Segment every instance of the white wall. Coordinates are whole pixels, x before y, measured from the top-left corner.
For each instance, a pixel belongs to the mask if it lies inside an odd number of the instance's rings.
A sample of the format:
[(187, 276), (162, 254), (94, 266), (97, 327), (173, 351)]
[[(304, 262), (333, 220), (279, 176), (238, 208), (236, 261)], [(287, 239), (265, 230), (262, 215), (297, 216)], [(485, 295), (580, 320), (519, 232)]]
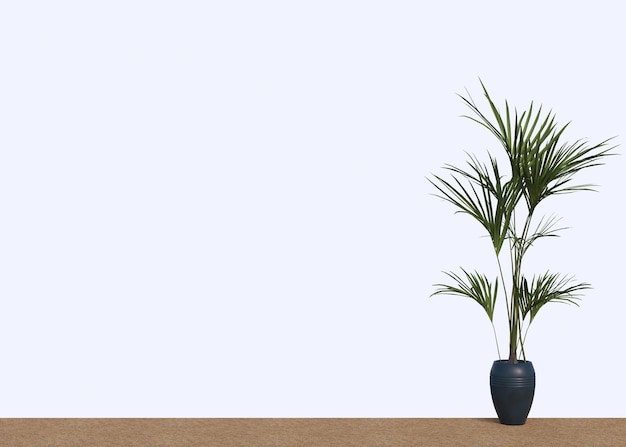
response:
[[(499, 148), (485, 131), (458, 116), (467, 111), (455, 95), (466, 88), (479, 100), (479, 75), (495, 98), (525, 108), (532, 99), (553, 109), (563, 123), (572, 120), (569, 139), (623, 136), (626, 68), (622, 60), (625, 32), (617, 3), (568, 4), (480, 2), (278, 2), (123, 1), (6, 2), (0, 20), (0, 417), (494, 417), (487, 379), (496, 351), (489, 322), (477, 304), (454, 297), (427, 298), (445, 271), (459, 266), (494, 268), (489, 246), (477, 224), (434, 197), (425, 177), (446, 162), (463, 162), (465, 150), (480, 154)], [(554, 209), (571, 229), (558, 241), (543, 241), (530, 267), (568, 272), (594, 284), (579, 308), (555, 305), (540, 312), (526, 346), (537, 373), (537, 391), (531, 417), (625, 417), (623, 259), (624, 156), (589, 173), (589, 180), (601, 184), (600, 192), (554, 199)]]

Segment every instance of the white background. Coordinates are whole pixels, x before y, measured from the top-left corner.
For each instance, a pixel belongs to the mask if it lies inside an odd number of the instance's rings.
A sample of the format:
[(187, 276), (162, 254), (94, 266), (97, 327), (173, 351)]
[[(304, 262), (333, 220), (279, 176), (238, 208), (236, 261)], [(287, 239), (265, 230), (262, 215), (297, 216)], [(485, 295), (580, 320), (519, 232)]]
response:
[[(614, 1), (561, 4), (497, 2), (338, 1), (122, 1), (3, 2), (0, 22), (0, 417), (495, 417), (488, 386), (489, 369), (498, 355), (485, 311), (471, 301), (453, 297), (427, 298), (445, 271), (462, 266), (495, 274), (493, 254), (478, 224), (435, 197), (426, 177), (446, 163), (464, 163), (464, 150), (484, 157), (487, 150), (498, 151), (497, 143), (484, 129), (458, 116), (468, 111), (455, 94), (469, 91), (482, 106), (479, 75), (497, 102), (526, 108), (532, 99), (554, 110), (561, 123), (573, 120), (566, 139), (589, 138), (593, 143), (625, 132), (624, 12)], [(624, 156), (618, 156), (580, 178), (600, 185), (599, 192), (560, 197), (546, 202), (546, 212), (557, 212), (570, 229), (560, 239), (540, 241), (526, 266), (528, 272), (562, 271), (594, 284), (579, 307), (554, 305), (542, 309), (527, 338), (527, 353), (538, 374), (532, 417), (625, 417), (623, 257)], [(498, 313), (501, 349), (506, 352), (505, 315)]]

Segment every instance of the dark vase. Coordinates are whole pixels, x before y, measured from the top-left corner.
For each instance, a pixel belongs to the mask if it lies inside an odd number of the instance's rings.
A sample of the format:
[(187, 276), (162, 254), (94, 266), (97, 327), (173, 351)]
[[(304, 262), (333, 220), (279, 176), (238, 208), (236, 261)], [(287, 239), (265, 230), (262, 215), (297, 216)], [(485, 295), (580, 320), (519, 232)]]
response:
[(501, 424), (510, 425), (523, 425), (526, 421), (531, 408), (535, 389), (535, 372), (532, 364), (530, 361), (515, 363), (509, 363), (505, 360), (498, 360), (493, 363), (490, 375), (490, 381), (491, 393), (494, 406)]

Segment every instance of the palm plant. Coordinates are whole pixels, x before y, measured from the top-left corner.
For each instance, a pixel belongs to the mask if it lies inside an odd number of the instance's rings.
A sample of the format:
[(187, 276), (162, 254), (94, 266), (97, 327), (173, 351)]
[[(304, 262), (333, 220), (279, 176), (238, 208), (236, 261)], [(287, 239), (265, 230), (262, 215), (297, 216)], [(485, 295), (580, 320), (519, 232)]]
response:
[[(582, 291), (591, 287), (588, 283), (575, 281), (573, 277), (549, 272), (527, 279), (522, 272), (523, 259), (529, 248), (540, 238), (558, 236), (557, 217), (536, 217), (537, 206), (551, 196), (593, 189), (589, 184), (571, 185), (572, 176), (584, 169), (602, 164), (603, 159), (616, 147), (607, 146), (611, 138), (591, 146), (586, 140), (578, 140), (571, 144), (561, 142), (562, 135), (569, 123), (563, 126), (557, 125), (553, 112), (543, 113), (541, 106), (537, 109), (531, 104), (528, 110), (518, 114), (517, 109), (512, 112), (506, 101), (503, 114), (498, 110), (481, 80), (481, 86), (493, 116), (491, 120), (477, 107), (471, 96), (459, 96), (472, 112), (471, 116), (463, 115), (484, 127), (495, 136), (504, 149), (509, 164), (506, 176), (490, 152), (488, 163), (483, 163), (470, 153), (465, 169), (446, 164), (443, 168), (451, 174), (449, 179), (434, 175), (429, 181), (437, 190), (436, 196), (454, 205), (459, 213), (469, 214), (482, 225), (490, 237), (497, 262), (498, 274), (492, 281), (484, 274), (462, 270), (462, 274), (446, 272), (453, 284), (434, 284), (438, 289), (431, 295), (445, 294), (469, 297), (481, 305), (488, 315), (496, 335), (493, 317), (498, 292), (502, 288), (506, 302), (509, 332), (509, 363), (517, 363), (519, 355), (526, 361), (523, 330), (526, 323), (526, 332), (539, 310), (548, 302), (577, 303)], [(501, 260), (502, 247), (507, 248), (510, 265), (510, 277), (507, 286)], [(501, 356), (496, 336), (496, 346)]]

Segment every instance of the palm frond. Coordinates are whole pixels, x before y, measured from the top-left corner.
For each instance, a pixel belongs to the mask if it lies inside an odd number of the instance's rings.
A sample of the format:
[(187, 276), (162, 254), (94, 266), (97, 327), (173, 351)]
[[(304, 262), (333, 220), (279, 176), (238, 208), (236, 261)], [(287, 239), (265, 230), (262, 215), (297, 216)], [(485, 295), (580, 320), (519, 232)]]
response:
[(465, 213), (475, 218), (486, 230), (492, 241), (496, 254), (499, 254), (503, 244), (508, 235), (510, 222), (516, 205), (522, 196), (522, 192), (517, 183), (513, 182), (502, 183), (502, 178), (496, 159), (490, 155), (490, 168), (485, 164), (481, 164), (475, 156), (469, 154), (468, 169), (466, 170), (450, 165), (445, 165), (444, 169), (452, 172), (452, 181), (445, 180), (441, 177), (433, 175), (435, 181), (428, 179), (439, 192), (436, 196), (453, 204), (458, 208), (458, 212)]
[(550, 302), (555, 302), (568, 303), (578, 305), (576, 301), (580, 299), (581, 294), (578, 292), (591, 288), (590, 284), (586, 283), (574, 283), (573, 277), (554, 273), (547, 272), (541, 275), (533, 277), (530, 286), (526, 278), (522, 278), (520, 298), (520, 310), (523, 320), (529, 313), (531, 324), (540, 309), (546, 304)]
[(479, 274), (478, 272), (470, 273), (461, 268), (466, 277), (464, 280), (460, 275), (450, 272), (443, 272), (456, 282), (454, 286), (443, 284), (434, 284), (438, 288), (431, 296), (442, 294), (462, 296), (470, 298), (479, 303), (486, 312), (491, 322), (493, 322), (493, 317), (498, 289), (498, 279), (496, 278), (493, 285), (484, 274)]
[(526, 252), (534, 243), (538, 239), (546, 237), (558, 237), (558, 232), (568, 228), (566, 227), (561, 227), (557, 228), (556, 225), (561, 219), (552, 214), (547, 219), (544, 215), (537, 224), (536, 228), (533, 233), (524, 238), (518, 237), (514, 235), (510, 236), (521, 252), (523, 256)]
[(504, 147), (510, 162), (512, 178), (521, 183), (528, 208), (531, 214), (540, 202), (551, 195), (583, 190), (591, 190), (592, 185), (569, 185), (573, 175), (584, 169), (602, 164), (602, 159), (609, 154), (616, 146), (608, 147), (609, 139), (595, 145), (590, 145), (584, 140), (579, 140), (572, 144), (560, 144), (560, 140), (569, 123), (559, 128), (552, 110), (545, 114), (540, 106), (535, 113), (532, 102), (528, 110), (519, 115), (516, 110), (512, 124), (511, 119), (512, 114), (507, 101), (504, 114), (498, 110), (481, 80), (481, 85), (494, 119), (495, 123), (482, 113), (469, 95), (469, 99), (461, 96), (466, 105), (474, 112), (475, 116), (464, 116), (480, 124), (494, 134)]

